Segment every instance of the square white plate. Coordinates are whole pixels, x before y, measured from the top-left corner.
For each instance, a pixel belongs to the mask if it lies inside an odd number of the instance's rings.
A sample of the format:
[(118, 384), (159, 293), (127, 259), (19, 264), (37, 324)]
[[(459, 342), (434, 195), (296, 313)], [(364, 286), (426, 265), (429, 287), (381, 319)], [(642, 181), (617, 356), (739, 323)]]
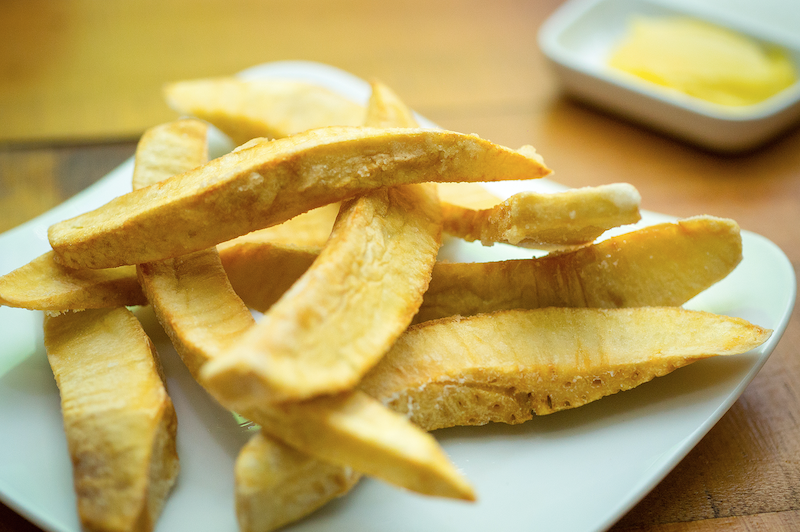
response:
[[(541, 27), (538, 35), (540, 48), (549, 60), (565, 91), (579, 99), (652, 128), (715, 151), (740, 151), (754, 148), (770, 139), (800, 119), (800, 81), (772, 97), (755, 105), (736, 107), (715, 104), (671, 90), (612, 69), (606, 64), (611, 52), (624, 36), (631, 16), (689, 16), (727, 27), (760, 41), (779, 45), (787, 51), (800, 72), (800, 25), (793, 32), (776, 27), (769, 16), (759, 17), (734, 9), (735, 5), (725, 8), (724, 2), (663, 0), (572, 0), (562, 5)], [(800, 24), (800, 3), (790, 2), (779, 3), (774, 0), (763, 5), (764, 10), (783, 11), (779, 15)]]
[[(789, 260), (774, 244), (755, 234), (744, 231), (744, 260), (730, 276), (693, 300), (688, 307), (742, 317), (776, 332), (766, 344), (747, 354), (699, 362), (637, 388), (580, 408), (538, 418), (519, 426), (494, 425), (443, 430), (434, 432), (450, 456), (474, 484), (479, 498), (475, 505), (416, 496), (371, 479), (363, 480), (352, 492), (287, 530), (332, 532), (434, 530), (483, 531), (501, 529), (507, 531), (529, 530), (600, 531), (613, 524), (672, 469), (728, 409), (763, 365), (782, 335), (795, 300), (795, 277)], [(48, 531), (79, 532), (70, 466), (62, 425), (58, 393), (42, 344), (40, 313), (2, 307), (0, 311), (0, 336), (3, 340), (0, 374), (0, 499)], [(138, 313), (161, 355), (179, 421), (178, 444), (182, 472), (155, 530), (163, 532), (236, 531), (233, 496), (233, 461), (249, 435), (193, 381), (148, 309), (142, 309)], [(130, 159), (90, 188), (47, 213), (0, 236), (0, 274), (7, 273), (49, 249), (45, 231), (50, 224), (98, 206), (129, 190), (133, 164)], [(366, 82), (328, 66), (313, 63), (291, 62), (262, 65), (246, 71), (243, 76), (303, 79), (328, 87), (363, 103), (370, 93)], [(460, 245), (450, 250), (450, 258), (466, 260), (518, 257), (530, 253), (503, 246)], [(562, 187), (546, 180), (533, 183), (506, 183), (491, 187), (503, 196), (534, 186), (540, 190), (556, 190)], [(670, 218), (646, 212), (642, 225)], [(212, 148), (217, 154), (230, 147), (215, 137)]]

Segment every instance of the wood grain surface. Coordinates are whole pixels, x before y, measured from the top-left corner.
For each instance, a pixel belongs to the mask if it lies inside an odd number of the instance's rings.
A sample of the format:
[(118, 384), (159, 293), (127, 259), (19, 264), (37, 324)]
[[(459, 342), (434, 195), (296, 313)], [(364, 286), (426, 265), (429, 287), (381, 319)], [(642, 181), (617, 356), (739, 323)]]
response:
[[(570, 187), (629, 181), (642, 192), (643, 208), (681, 216), (709, 214), (737, 219), (742, 227), (768, 237), (785, 251), (797, 272), (800, 265), (800, 130), (795, 128), (756, 152), (733, 156), (711, 154), (648, 131), (563, 97), (537, 46), (535, 34), (543, 21), (560, 1), (409, 1), (390, 2), (300, 0), (295, 2), (149, 1), (131, 2), (8, 0), (0, 3), (0, 231), (7, 230), (47, 210), (87, 187), (134, 153), (136, 139), (144, 128), (176, 117), (161, 101), (160, 87), (169, 80), (230, 74), (252, 65), (274, 60), (305, 59), (330, 63), (365, 78), (379, 78), (392, 87), (415, 109), (448, 129), (472, 132), (507, 146), (534, 145), (556, 172), (554, 178)], [(800, 311), (795, 310), (785, 335), (764, 368), (731, 409), (686, 458), (611, 530), (673, 532), (800, 530)], [(32, 532), (40, 529), (0, 504), (0, 532)]]

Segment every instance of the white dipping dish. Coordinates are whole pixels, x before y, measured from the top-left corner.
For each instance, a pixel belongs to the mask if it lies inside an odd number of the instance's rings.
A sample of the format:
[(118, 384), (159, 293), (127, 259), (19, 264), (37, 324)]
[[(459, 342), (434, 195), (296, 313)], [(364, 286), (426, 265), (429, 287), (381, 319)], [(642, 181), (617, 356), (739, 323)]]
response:
[[(641, 79), (608, 66), (610, 54), (627, 32), (630, 18), (637, 15), (653, 17), (670, 16), (688, 16), (726, 27), (760, 41), (783, 47), (800, 71), (800, 33), (783, 30), (732, 8), (724, 9), (719, 2), (688, 2), (649, 0), (573, 0), (565, 3), (544, 23), (539, 32), (539, 46), (551, 63), (564, 90), (573, 97), (651, 128), (713, 151), (732, 152), (749, 150), (757, 147), (784, 131), (800, 118), (800, 82), (757, 104), (737, 107), (711, 103)], [(800, 20), (800, 4), (786, 4), (786, 15)]]

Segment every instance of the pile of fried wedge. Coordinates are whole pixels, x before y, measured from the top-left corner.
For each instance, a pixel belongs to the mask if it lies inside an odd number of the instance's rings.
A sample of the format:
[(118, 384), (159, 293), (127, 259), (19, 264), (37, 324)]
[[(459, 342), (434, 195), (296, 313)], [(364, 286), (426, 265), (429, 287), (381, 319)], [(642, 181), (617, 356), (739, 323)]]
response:
[[(154, 347), (130, 307), (149, 304), (194, 378), (220, 405), (260, 426), (235, 461), (236, 511), (241, 531), (264, 532), (295, 522), (349, 489), (365, 474), (424, 495), (474, 500), (475, 492), (428, 431), (451, 426), (517, 422), (584, 404), (634, 387), (703, 358), (747, 352), (767, 340), (771, 332), (737, 318), (683, 309), (682, 304), (729, 274), (743, 257), (739, 228), (733, 220), (700, 216), (598, 239), (606, 230), (639, 221), (639, 194), (630, 184), (616, 184), (549, 194), (521, 193), (501, 201), (476, 183), (541, 178), (551, 173), (532, 146), (513, 150), (472, 135), (419, 127), (413, 114), (389, 88), (375, 81), (367, 108), (313, 85), (289, 81), (244, 81), (228, 78), (179, 82), (165, 88), (168, 104), (187, 118), (155, 127), (144, 133), (137, 148), (132, 190), (95, 210), (50, 226), (51, 251), (0, 279), (0, 304), (44, 311), (44, 342), (59, 389), (81, 523), (89, 531), (147, 531), (153, 529), (178, 473), (176, 418)], [(536, 258), (486, 263), (437, 262), (443, 237), (546, 250)], [(208, 161), (207, 129), (210, 122), (239, 146), (224, 156)]]

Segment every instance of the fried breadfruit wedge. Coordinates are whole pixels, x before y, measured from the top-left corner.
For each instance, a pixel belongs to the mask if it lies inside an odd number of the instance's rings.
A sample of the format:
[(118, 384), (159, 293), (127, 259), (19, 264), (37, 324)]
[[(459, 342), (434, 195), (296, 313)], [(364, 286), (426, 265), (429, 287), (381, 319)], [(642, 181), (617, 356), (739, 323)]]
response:
[(549, 250), (571, 248), (590, 243), (607, 230), (619, 226), (634, 223), (640, 220), (639, 207), (641, 199), (637, 190), (631, 185), (621, 183), (592, 187), (588, 187), (548, 194), (532, 192), (519, 193), (488, 209), (475, 210), (450, 204), (443, 205), (445, 232), (468, 241), (478, 241), (487, 246), (496, 243), (505, 243), (522, 247)]
[(174, 175), (182, 173), (204, 164), (208, 159), (207, 134), (207, 124), (195, 119), (182, 119), (153, 127), (145, 131), (137, 146), (132, 182), (133, 190), (141, 189), (160, 182)]
[[(738, 225), (733, 220), (699, 216), (675, 222), (650, 226), (572, 251), (537, 258), (486, 263), (436, 263), (430, 284), (414, 323), (455, 315), (470, 315), (497, 310), (549, 306), (590, 306), (608, 308), (644, 306), (679, 306), (731, 273), (742, 258), (742, 243)], [(114, 270), (72, 270), (61, 267), (44, 256), (0, 279), (0, 304), (33, 309), (59, 310), (142, 304), (143, 298), (131, 268), (119, 267), (119, 279)], [(256, 232), (241, 240), (237, 239), (219, 246), (221, 259), (234, 290), (250, 308), (264, 312), (294, 283), (318, 256), (319, 249), (279, 245), (259, 239)]]
[(287, 80), (249, 80), (227, 77), (181, 81), (168, 84), (164, 89), (164, 96), (169, 106), (179, 113), (193, 116), (208, 121), (230, 137), (238, 145), (257, 137), (282, 138), (310, 129), (333, 125), (358, 126), (364, 123), (364, 107), (322, 87), (301, 81)]
[[(238, 410), (256, 404), (301, 400), (352, 389), (408, 326), (422, 303), (441, 242), (441, 208), (434, 184), (418, 184), (378, 189), (343, 203), (329, 240), (319, 256), (297, 282), (269, 310), (264, 317), (226, 352), (203, 368), (203, 378), (207, 386)], [(376, 127), (416, 125), (410, 112), (387, 87), (373, 82), (373, 93), (367, 113), (368, 126)]]
[(672, 307), (656, 307), (621, 309), (573, 309), (550, 307), (536, 310), (510, 310), (464, 318), (454, 317), (424, 323), (410, 328), (360, 384), (361, 389), (427, 430), (459, 425), (480, 425), (492, 421), (520, 423), (533, 417), (580, 406), (617, 392), (627, 390), (693, 362), (712, 356), (744, 353), (765, 342), (772, 333), (741, 319)]
[(517, 151), (494, 144), (475, 136), (437, 130), (348, 127), (329, 127), (309, 131), (275, 141), (255, 140), (198, 168), (173, 177), (163, 182), (117, 197), (98, 209), (52, 225), (47, 235), (60, 263), (75, 268), (104, 268), (164, 259), (204, 249), (255, 230), (278, 224), (309, 210), (385, 186), (437, 181), (482, 181), (536, 179), (550, 173), (532, 147), (525, 147)]
[(259, 430), (239, 452), (235, 465), (235, 494), (237, 519), (241, 532), (268, 532), (298, 520), (335, 498), (347, 493), (361, 477), (350, 468), (340, 467), (315, 459), (284, 444)]
[(429, 289), (414, 323), (455, 315), (466, 316), (498, 310), (519, 308), (530, 309), (550, 306), (611, 308), (649, 306), (679, 306), (728, 275), (742, 259), (742, 241), (739, 227), (734, 220), (705, 216), (699, 216), (678, 221), (650, 226), (569, 252), (552, 254), (539, 258), (486, 263), (436, 263)]
[(137, 320), (125, 307), (64, 313), (60, 315), (46, 315), (44, 323), (44, 341), (48, 358), (60, 391), (65, 432), (73, 467), (73, 476), (79, 516), (84, 529), (91, 531), (151, 531), (179, 470), (175, 439), (177, 424), (174, 408), (165, 388), (156, 351)]
[(231, 287), (216, 251), (212, 248), (170, 259), (138, 265), (139, 280), (159, 322), (171, 340), (181, 358), (194, 377), (198, 378), (201, 367), (209, 360), (225, 350), (226, 346), (254, 325), (255, 321), (247, 308)]
[(129, 266), (97, 270), (77, 269), (68, 268), (56, 262), (52, 250), (0, 278), (0, 305), (37, 310), (74, 310), (92, 308), (111, 308), (146, 304), (146, 300), (136, 279), (135, 267)]
[[(221, 398), (215, 397), (224, 405), (263, 427), (269, 434), (291, 444), (302, 451), (341, 467), (349, 467), (400, 486), (426, 494), (473, 500), (474, 496), (472, 489), (449, 461), (435, 440), (401, 416), (390, 411), (361, 392), (353, 392), (338, 397), (322, 398), (313, 403), (292, 405), (279, 409), (262, 407), (234, 409)], [(190, 372), (197, 378), (205, 364), (217, 357), (236, 339), (255, 324), (254, 318), (231, 288), (215, 249), (211, 248), (172, 259), (138, 265), (139, 279), (156, 315)], [(175, 130), (169, 124), (159, 127), (160, 135), (145, 135), (137, 149), (136, 167), (150, 167), (147, 172), (157, 176), (160, 166), (160, 149), (148, 145)], [(198, 136), (189, 142), (198, 142)]]
[(359, 472), (424, 495), (472, 501), (476, 498), (472, 487), (458, 470), (453, 466), (436, 440), (402, 415), (388, 409), (377, 400), (357, 390), (335, 395), (323, 396), (305, 401), (280, 403), (276, 405), (256, 405), (238, 412), (244, 417), (260, 425), (266, 433), (320, 460), (343, 467), (349, 467)]

